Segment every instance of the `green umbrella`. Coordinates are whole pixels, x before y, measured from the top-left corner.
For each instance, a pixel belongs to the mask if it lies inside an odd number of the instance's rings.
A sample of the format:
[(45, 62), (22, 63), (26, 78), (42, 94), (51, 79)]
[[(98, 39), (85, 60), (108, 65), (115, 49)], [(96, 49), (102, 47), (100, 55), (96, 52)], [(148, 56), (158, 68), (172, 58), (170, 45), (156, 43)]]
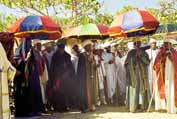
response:
[(160, 25), (157, 29), (155, 33), (155, 35), (164, 35), (173, 34), (177, 34), (177, 24), (162, 24), (164, 25)]
[(64, 30), (63, 37), (68, 38), (68, 37), (71, 38), (76, 38), (74, 37), (83, 39), (94, 38), (94, 39), (101, 38), (106, 38), (110, 35), (107, 34), (108, 27), (104, 25), (99, 24), (95, 24), (89, 23), (90, 24), (81, 25), (74, 28), (71, 28), (65, 31)]

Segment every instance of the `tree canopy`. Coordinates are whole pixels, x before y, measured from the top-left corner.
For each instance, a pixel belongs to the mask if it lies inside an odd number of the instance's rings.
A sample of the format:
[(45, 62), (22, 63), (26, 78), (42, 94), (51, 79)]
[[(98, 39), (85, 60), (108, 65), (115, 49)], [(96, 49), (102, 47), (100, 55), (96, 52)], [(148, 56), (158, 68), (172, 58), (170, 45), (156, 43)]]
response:
[[(0, 3), (12, 9), (16, 9), (17, 8), (24, 12), (27, 15), (36, 14), (41, 15), (45, 15), (50, 17), (55, 21), (61, 25), (63, 29), (64, 29), (76, 26), (83, 24), (89, 23), (104, 24), (109, 26), (111, 23), (113, 19), (114, 15), (113, 15), (109, 13), (104, 13), (100, 12), (101, 9), (103, 5), (103, 3), (101, 3), (96, 0), (0, 0)], [(177, 23), (177, 12), (176, 8), (175, 3), (177, 0), (173, 0), (170, 2), (166, 0), (160, 0), (159, 5), (160, 3), (160, 8), (151, 8), (149, 7), (145, 9), (150, 12), (152, 14), (159, 20), (161, 24), (170, 23)], [(0, 14), (0, 30), (3, 31), (7, 30), (7, 29), (11, 23), (12, 24), (17, 18), (13, 15)], [(118, 10), (116, 14), (120, 14), (130, 10), (134, 10), (138, 9), (138, 8), (130, 6), (124, 6), (122, 9)]]

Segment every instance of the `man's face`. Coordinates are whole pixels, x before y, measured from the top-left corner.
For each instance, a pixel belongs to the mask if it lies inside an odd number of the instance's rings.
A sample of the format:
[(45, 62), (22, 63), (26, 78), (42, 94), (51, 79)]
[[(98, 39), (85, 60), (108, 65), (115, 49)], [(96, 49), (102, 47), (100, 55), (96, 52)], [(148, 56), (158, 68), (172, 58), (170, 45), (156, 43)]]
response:
[(154, 42), (150, 44), (151, 48), (151, 49), (155, 49), (156, 47), (156, 42)]
[(36, 49), (39, 51), (43, 50), (42, 49), (42, 44), (41, 43), (37, 43), (36, 45)]
[(134, 47), (136, 48), (140, 48), (141, 44), (141, 41), (137, 41), (135, 42), (134, 43)]
[(106, 49), (107, 52), (111, 52), (111, 47), (109, 45)]
[(62, 54), (63, 54), (65, 50), (63, 49), (65, 48), (58, 48), (61, 55)]
[(78, 53), (79, 52), (79, 48), (78, 45), (74, 45), (72, 49), (76, 52)]
[(165, 42), (164, 44), (164, 48), (167, 50), (171, 49), (172, 48), (172, 44), (169, 42)]
[(86, 52), (91, 52), (92, 46), (91, 48), (91, 44), (87, 45), (84, 47), (84, 48)]

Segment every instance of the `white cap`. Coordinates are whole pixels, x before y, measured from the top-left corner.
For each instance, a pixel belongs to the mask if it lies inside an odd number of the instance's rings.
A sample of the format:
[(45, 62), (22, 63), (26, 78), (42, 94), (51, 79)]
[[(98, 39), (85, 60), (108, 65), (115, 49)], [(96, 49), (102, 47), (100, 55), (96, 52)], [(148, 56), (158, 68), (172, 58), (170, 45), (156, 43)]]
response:
[(96, 50), (101, 49), (102, 49), (104, 48), (100, 45), (96, 45), (95, 48)]
[(93, 43), (89, 40), (87, 40), (83, 42), (82, 45), (84, 47), (88, 45), (93, 45)]
[(153, 38), (150, 38), (149, 44), (154, 43), (158, 42)]
[(112, 47), (116, 45), (118, 44), (114, 42), (114, 43), (111, 44), (111, 48)]
[(111, 43), (110, 42), (107, 42), (103, 44), (103, 48), (108, 48), (106, 47), (111, 46)]
[(177, 44), (177, 41), (173, 39), (165, 39), (164, 42), (168, 42), (172, 44)]

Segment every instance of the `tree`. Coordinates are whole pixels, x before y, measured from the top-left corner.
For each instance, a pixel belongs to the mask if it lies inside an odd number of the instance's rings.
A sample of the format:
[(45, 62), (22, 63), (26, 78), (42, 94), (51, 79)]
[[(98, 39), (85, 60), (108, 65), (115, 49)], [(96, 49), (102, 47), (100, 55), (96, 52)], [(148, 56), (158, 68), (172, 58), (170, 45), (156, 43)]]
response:
[(16, 18), (13, 14), (12, 16), (12, 14), (7, 16), (6, 14), (0, 14), (0, 31), (6, 31), (11, 24), (13, 23)]
[[(109, 21), (105, 24), (108, 24), (111, 19), (110, 16), (111, 18), (111, 16), (107, 14), (103, 14), (99, 13), (99, 9), (101, 8), (102, 4), (96, 0), (31, 0), (27, 2), (25, 1), (27, 0), (0, 0), (0, 4), (1, 3), (11, 8), (20, 8), (23, 12), (27, 13), (27, 15), (35, 13), (42, 15), (47, 15), (56, 20), (56, 21), (60, 21), (62, 25), (64, 25), (68, 27), (72, 27), (91, 22), (97, 23), (96, 22), (100, 21), (104, 22), (104, 20), (97, 20), (97, 19), (109, 18), (110, 18), (109, 20), (105, 20), (105, 21)], [(64, 13), (70, 15), (66, 15), (66, 18), (61, 18), (61, 16), (62, 13), (64, 17)], [(54, 13), (53, 14), (49, 14), (50, 11), (54, 11)], [(56, 17), (59, 16), (60, 16), (60, 17)]]
[(117, 11), (117, 14), (121, 14), (132, 10), (137, 10), (138, 8), (131, 6), (124, 6), (121, 10)]

